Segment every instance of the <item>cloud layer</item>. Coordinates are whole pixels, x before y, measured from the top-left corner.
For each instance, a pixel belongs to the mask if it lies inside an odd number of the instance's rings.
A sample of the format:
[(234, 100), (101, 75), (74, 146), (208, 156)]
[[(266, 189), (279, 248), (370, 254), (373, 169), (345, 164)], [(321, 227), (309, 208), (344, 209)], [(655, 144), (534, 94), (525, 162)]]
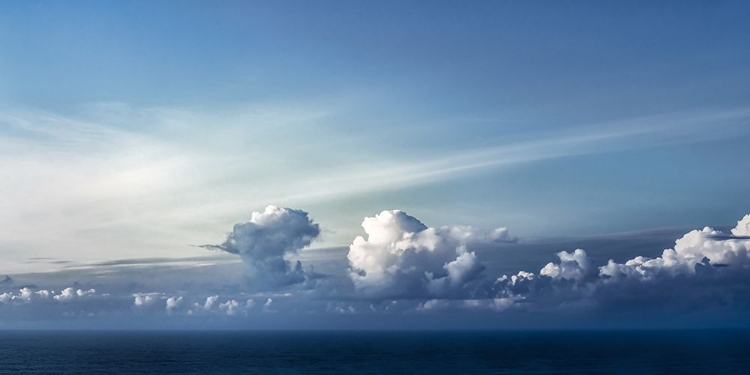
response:
[[(113, 319), (122, 316), (146, 319), (178, 320), (188, 325), (192, 322), (209, 322), (218, 317), (225, 322), (254, 317), (276, 315), (301, 322), (312, 316), (343, 316), (377, 320), (377, 316), (404, 317), (443, 314), (477, 314), (491, 320), (522, 316), (537, 321), (554, 317), (589, 316), (624, 319), (640, 316), (668, 321), (684, 316), (719, 316), (723, 313), (737, 314), (750, 311), (750, 215), (744, 216), (728, 234), (712, 228), (690, 231), (675, 241), (674, 246), (654, 256), (634, 255), (620, 262), (592, 257), (581, 247), (554, 253), (555, 261), (539, 266), (538, 271), (519, 271), (506, 275), (494, 274), (487, 258), (503, 259), (504, 243), (516, 241), (505, 228), (485, 231), (467, 226), (429, 227), (416, 218), (398, 210), (384, 211), (363, 221), (364, 236), (355, 238), (344, 258), (330, 263), (331, 277), (322, 283), (315, 282), (319, 275), (303, 271), (301, 262), (292, 263), (285, 257), (297, 255), (320, 234), (320, 228), (305, 211), (269, 206), (264, 211), (254, 213), (249, 222), (237, 224), (222, 244), (209, 247), (240, 255), (247, 267), (249, 282), (239, 277), (211, 283), (222, 272), (239, 273), (242, 263), (189, 267), (176, 265), (173, 283), (140, 283), (122, 286), (123, 278), (106, 272), (68, 287), (32, 286), (23, 275), (14, 275), (0, 285), (0, 316), (22, 320), (51, 319), (56, 317)], [(133, 277), (147, 273), (113, 264)], [(638, 246), (630, 254), (656, 254)]]

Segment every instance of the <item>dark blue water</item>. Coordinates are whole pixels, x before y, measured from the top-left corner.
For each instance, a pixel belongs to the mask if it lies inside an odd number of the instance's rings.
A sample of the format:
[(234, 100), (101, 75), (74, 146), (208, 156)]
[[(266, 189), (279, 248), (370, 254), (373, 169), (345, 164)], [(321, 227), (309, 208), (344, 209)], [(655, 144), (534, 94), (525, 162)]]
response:
[(260, 374), (351, 373), (380, 374), (391, 373), (558, 373), (710, 374), (750, 372), (750, 331), (574, 331), (448, 332), (28, 332), (0, 331), (0, 373), (52, 373), (61, 374), (86, 373), (170, 373), (174, 374), (201, 373), (256, 373)]

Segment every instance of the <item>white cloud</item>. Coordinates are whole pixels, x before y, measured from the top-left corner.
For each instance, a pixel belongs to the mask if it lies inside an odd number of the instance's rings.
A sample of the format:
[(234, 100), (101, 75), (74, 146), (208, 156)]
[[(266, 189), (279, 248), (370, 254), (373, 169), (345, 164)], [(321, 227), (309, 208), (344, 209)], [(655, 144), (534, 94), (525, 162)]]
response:
[(206, 298), (205, 302), (203, 305), (203, 309), (206, 310), (210, 310), (218, 299), (219, 297), (218, 295), (214, 295)]
[(174, 297), (175, 296), (168, 298), (166, 301), (166, 309), (167, 313), (170, 313), (177, 309), (181, 306), (183, 301), (183, 297), (182, 296)]
[(581, 281), (585, 278), (590, 275), (591, 266), (587, 255), (585, 251), (581, 249), (576, 249), (575, 251), (570, 253), (563, 251), (556, 254), (560, 260), (560, 264), (548, 263), (545, 267), (540, 270), (539, 274), (550, 277), (554, 279), (560, 278), (561, 279)]
[(60, 295), (55, 295), (53, 299), (60, 301), (69, 301), (73, 299), (78, 298), (85, 297), (96, 293), (95, 289), (84, 290), (80, 289), (76, 289), (72, 287), (68, 287), (61, 291)]
[(133, 305), (137, 307), (142, 307), (149, 306), (153, 305), (155, 301), (159, 298), (160, 294), (158, 293), (135, 293), (132, 295), (134, 299)]
[(369, 296), (397, 296), (404, 297), (427, 296), (446, 296), (458, 293), (471, 282), (479, 277), (485, 267), (478, 261), (475, 253), (467, 250), (467, 244), (490, 241), (508, 241), (512, 240), (504, 227), (488, 233), (465, 226), (449, 226), (438, 228), (428, 227), (417, 219), (399, 210), (381, 212), (374, 217), (365, 218), (362, 224), (368, 238), (358, 236), (350, 246), (347, 257), (351, 268), (349, 274), (357, 291)]
[(620, 311), (651, 308), (695, 310), (719, 306), (746, 309), (750, 307), (743, 305), (743, 301), (750, 297), (750, 255), (750, 214), (739, 221), (729, 234), (707, 227), (701, 230), (693, 230), (676, 240), (674, 248), (664, 250), (661, 256), (651, 258), (639, 255), (621, 264), (610, 259), (606, 265), (594, 267), (586, 252), (580, 249), (570, 253), (564, 251), (557, 254), (561, 262), (547, 264), (538, 275), (522, 271), (513, 276), (502, 276), (497, 283), (498, 297), (506, 299), (501, 305), (507, 308), (507, 304), (523, 300), (528, 307), (543, 308), (561, 308), (567, 306), (594, 306)]
[(53, 292), (46, 290), (39, 290), (35, 292), (40, 298), (46, 299), (52, 296), (53, 294)]
[(750, 239), (744, 238), (750, 232), (750, 215), (746, 215), (731, 231), (731, 237), (709, 227), (699, 230), (694, 230), (686, 234), (675, 242), (674, 249), (665, 249), (660, 257), (650, 258), (639, 256), (629, 260), (623, 264), (619, 264), (611, 260), (604, 266), (600, 267), (600, 275), (613, 279), (626, 278), (651, 279), (665, 275), (672, 276), (684, 275), (689, 276), (696, 275), (696, 265), (701, 264), (706, 260), (713, 266), (725, 266), (735, 269), (750, 270)]
[[(18, 294), (17, 298), (22, 300), (27, 301), (31, 300), (32, 296), (33, 296), (33, 292), (30, 288), (26, 287), (23, 287), (19, 292), (19, 296)], [(73, 288), (69, 288), (65, 290), (72, 289)]]
[[(149, 293), (131, 293), (137, 286), (122, 287), (123, 281), (137, 278), (118, 277), (118, 287), (102, 279), (60, 289), (71, 277), (58, 277), (67, 281), (50, 286), (48, 278), (43, 288), (34, 287), (26, 275), (13, 275), (19, 285), (27, 286), (0, 294), (0, 317), (32, 317), (48, 319), (64, 316), (77, 317), (114, 317), (163, 318), (176, 323), (175, 317), (208, 321), (239, 322), (253, 310), (279, 313), (263, 315), (268, 319), (285, 314), (405, 314), (423, 312), (468, 314), (474, 311), (484, 314), (505, 312), (508, 317), (518, 312), (545, 313), (566, 309), (583, 309), (610, 314), (626, 314), (632, 310), (654, 309), (666, 313), (693, 312), (713, 309), (744, 312), (750, 310), (750, 237), (750, 215), (745, 217), (728, 233), (709, 228), (689, 232), (677, 239), (673, 247), (654, 257), (630, 256), (605, 264), (582, 249), (560, 252), (550, 256), (558, 259), (533, 272), (522, 271), (497, 278), (484, 269), (479, 257), (489, 255), (482, 246), (473, 251), (472, 246), (501, 238), (502, 242), (512, 240), (503, 229), (501, 237), (469, 227), (457, 226), (430, 228), (402, 211), (385, 211), (363, 222), (367, 236), (354, 241), (348, 255), (350, 270), (341, 258), (327, 266), (339, 269), (336, 287), (260, 292), (246, 288), (239, 278), (212, 284), (203, 284), (228, 269), (242, 269), (239, 263), (232, 268), (211, 268), (179, 269), (175, 272), (181, 275), (171, 284), (151, 284)], [(142, 269), (131, 275), (153, 274)], [(80, 285), (95, 285), (97, 290), (85, 288)], [(207, 279), (191, 277), (202, 273)]]
[(228, 300), (228, 301), (219, 305), (219, 310), (225, 312), (226, 314), (231, 316), (236, 315), (240, 308), (239, 302), (235, 300)]
[(51, 290), (41, 289), (35, 290), (35, 288), (27, 287), (23, 287), (16, 292), (18, 293), (8, 292), (0, 294), (0, 302), (7, 303), (14, 301), (27, 303), (36, 300), (52, 300), (60, 302), (67, 302), (76, 299), (81, 299), (86, 297), (95, 295), (96, 291), (95, 289), (84, 290), (71, 287), (65, 288), (58, 294)]
[[(699, 141), (715, 134), (728, 137), (732, 132), (703, 133), (706, 126), (726, 130), (723, 124), (748, 118), (748, 109), (667, 114), (580, 127), (541, 139), (533, 138), (482, 149), (447, 152), (411, 160), (403, 155), (382, 151), (382, 143), (366, 138), (351, 146), (345, 135), (334, 131), (309, 143), (319, 121), (340, 110), (331, 106), (294, 103), (241, 105), (233, 109), (139, 108), (124, 103), (99, 103), (72, 114), (3, 108), (0, 122), (0, 152), (0, 175), (15, 176), (13, 184), (0, 185), (0, 196), (4, 196), (4, 208), (0, 214), (0, 223), (6, 230), (0, 244), (13, 244), (4, 249), (4, 269), (37, 267), (21, 263), (28, 255), (49, 256), (61, 245), (74, 249), (67, 256), (83, 261), (104, 256), (112, 259), (152, 255), (155, 248), (162, 254), (178, 257), (186, 253), (185, 243), (204, 243), (218, 230), (240, 219), (247, 210), (269, 201), (296, 204), (335, 201), (351, 195), (437, 182), (490, 168), (584, 153), (606, 152), (623, 147), (640, 147), (664, 140)], [(682, 137), (655, 137), (676, 129), (680, 129)], [(343, 240), (350, 237), (342, 231), (329, 237)], [(38, 227), (46, 228), (44, 239), (34, 235)], [(356, 149), (359, 160), (352, 160), (351, 151)], [(108, 252), (102, 253), (102, 243), (107, 243)]]
[(266, 311), (272, 312), (275, 310), (272, 310), (274, 302), (274, 300), (273, 299), (269, 297), (266, 301), (263, 306), (263, 310)]

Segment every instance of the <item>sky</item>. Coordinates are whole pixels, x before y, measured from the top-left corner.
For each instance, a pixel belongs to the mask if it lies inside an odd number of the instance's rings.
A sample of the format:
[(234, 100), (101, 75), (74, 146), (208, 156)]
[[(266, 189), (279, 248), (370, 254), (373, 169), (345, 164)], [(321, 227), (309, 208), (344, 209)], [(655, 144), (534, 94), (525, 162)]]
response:
[(692, 2), (539, 1), (535, 2), (194, 1), (64, 2), (29, 1), (0, 3), (0, 267), (0, 328), (113, 326), (115, 317), (134, 326), (326, 328), (348, 323), (353, 328), (572, 326), (633, 324), (642, 326), (740, 324), (748, 291), (750, 188), (750, 55), (750, 5), (740, 1)]

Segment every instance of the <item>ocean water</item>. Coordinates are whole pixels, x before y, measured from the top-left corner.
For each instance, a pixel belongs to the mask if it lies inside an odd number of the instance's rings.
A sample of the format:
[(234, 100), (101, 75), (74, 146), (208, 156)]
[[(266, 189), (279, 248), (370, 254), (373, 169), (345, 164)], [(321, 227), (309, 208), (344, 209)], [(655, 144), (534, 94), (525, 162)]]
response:
[(443, 373), (545, 374), (549, 373), (634, 374), (727, 374), (750, 373), (750, 330), (721, 331), (504, 331), (482, 332), (140, 332), (0, 331), (0, 373), (57, 374), (97, 373), (120, 374), (195, 374), (214, 373), (281, 374), (334, 373), (367, 374), (406, 373), (428, 374)]

